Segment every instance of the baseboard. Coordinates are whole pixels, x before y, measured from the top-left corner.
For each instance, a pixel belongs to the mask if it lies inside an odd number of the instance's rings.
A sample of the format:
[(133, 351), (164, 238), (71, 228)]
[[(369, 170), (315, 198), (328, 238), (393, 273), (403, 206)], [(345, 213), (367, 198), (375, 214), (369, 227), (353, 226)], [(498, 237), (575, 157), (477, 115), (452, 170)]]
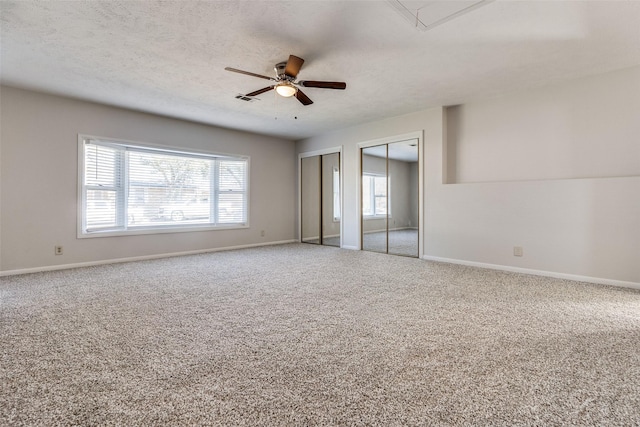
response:
[(298, 240), (287, 240), (263, 243), (259, 243), (198, 250), (178, 252), (158, 254), (142, 256), (123, 258), (77, 263), (48, 266), (14, 270), (0, 271), (0, 277), (7, 276), (34, 273), (61, 270), (94, 266), (112, 264), (140, 261), (191, 255), (241, 249), (256, 247), (278, 245), (299, 242)]
[(360, 250), (360, 248), (358, 246), (344, 245), (340, 247), (343, 249), (354, 250)]
[[(412, 227), (407, 226), (403, 227), (389, 228), (388, 232), (389, 231), (393, 231), (412, 230), (418, 230), (418, 228), (416, 227)], [(385, 232), (387, 231), (386, 227), (385, 229), (382, 229), (365, 231), (364, 234), (368, 234)]]
[(323, 240), (325, 238), (329, 238), (340, 237), (340, 234), (335, 234), (331, 235), (327, 235), (323, 236)]
[[(318, 237), (320, 236), (312, 236), (310, 237), (305, 237), (305, 241), (312, 241), (321, 239)], [(329, 238), (340, 237), (340, 234), (335, 234), (333, 235), (329, 235), (323, 236), (323, 239)], [(302, 240), (297, 240), (298, 242), (302, 242)]]
[(476, 267), (488, 269), (498, 270), (526, 274), (549, 277), (575, 281), (629, 288), (640, 289), (640, 283), (610, 279), (585, 276), (563, 273), (532, 269), (493, 264), (446, 258), (424, 255), (422, 259), (430, 261), (449, 263)]

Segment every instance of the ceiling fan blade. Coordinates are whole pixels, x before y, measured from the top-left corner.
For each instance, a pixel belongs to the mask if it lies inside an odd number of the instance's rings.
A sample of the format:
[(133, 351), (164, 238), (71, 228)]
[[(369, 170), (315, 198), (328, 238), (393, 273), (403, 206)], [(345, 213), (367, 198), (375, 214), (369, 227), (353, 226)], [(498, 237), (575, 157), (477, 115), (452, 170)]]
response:
[(339, 89), (343, 90), (347, 87), (345, 82), (337, 82), (315, 81), (303, 80), (296, 83), (299, 85), (305, 87), (323, 88), (334, 89)]
[(225, 67), (225, 70), (238, 73), (256, 77), (265, 79), (270, 80), (275, 80), (274, 78), (250, 72), (237, 69), (229, 67)]
[(244, 96), (250, 97), (254, 97), (261, 94), (269, 91), (273, 89), (275, 87), (273, 86), (269, 86), (247, 94)]
[(300, 90), (298, 89), (295, 95), (295, 96), (302, 104), (306, 106), (307, 105), (313, 104), (313, 101), (309, 98)]
[(290, 55), (286, 65), (284, 73), (288, 76), (295, 78), (298, 74), (304, 62), (303, 59), (293, 55)]

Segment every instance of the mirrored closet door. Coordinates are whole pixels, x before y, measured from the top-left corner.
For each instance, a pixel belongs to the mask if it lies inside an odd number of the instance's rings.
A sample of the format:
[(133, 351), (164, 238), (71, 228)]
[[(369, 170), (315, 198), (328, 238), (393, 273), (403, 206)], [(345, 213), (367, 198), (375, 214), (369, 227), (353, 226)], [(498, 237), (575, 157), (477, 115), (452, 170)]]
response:
[(312, 157), (306, 157), (301, 159), (301, 225), (301, 241), (307, 243), (320, 244), (320, 233), (321, 225), (320, 218), (321, 212), (320, 208), (321, 202), (321, 172), (320, 168), (321, 156), (314, 156)]
[(382, 145), (361, 149), (362, 175), (361, 189), (362, 201), (362, 250), (386, 253), (388, 252), (387, 225), (388, 214), (387, 197), (388, 184), (387, 179), (387, 145)]
[(418, 168), (419, 155), (417, 138), (404, 141), (401, 141), (368, 147), (361, 149), (361, 165), (362, 175), (361, 180), (362, 212), (361, 216), (362, 250), (414, 257), (419, 257), (419, 179)]
[(336, 152), (328, 154), (312, 156), (302, 158), (300, 166), (301, 170), (301, 242), (317, 244), (340, 247), (341, 225), (340, 190), (340, 153)]

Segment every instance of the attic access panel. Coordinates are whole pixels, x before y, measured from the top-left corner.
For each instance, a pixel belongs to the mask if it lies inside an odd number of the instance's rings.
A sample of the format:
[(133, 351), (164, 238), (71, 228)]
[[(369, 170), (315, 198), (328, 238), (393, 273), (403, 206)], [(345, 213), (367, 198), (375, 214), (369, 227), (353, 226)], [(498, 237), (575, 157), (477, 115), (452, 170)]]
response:
[(413, 26), (422, 31), (427, 31), (435, 27), (445, 23), (488, 4), (495, 0), (465, 0), (457, 1), (435, 0), (386, 0), (389, 4)]

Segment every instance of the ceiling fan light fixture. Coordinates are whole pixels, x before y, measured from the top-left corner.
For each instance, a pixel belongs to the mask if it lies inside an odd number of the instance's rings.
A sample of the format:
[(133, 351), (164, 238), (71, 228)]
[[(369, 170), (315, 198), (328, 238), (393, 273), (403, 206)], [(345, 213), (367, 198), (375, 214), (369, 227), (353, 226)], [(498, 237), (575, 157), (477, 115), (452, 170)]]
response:
[(294, 55), (289, 55), (289, 59), (285, 62), (281, 62), (275, 65), (274, 69), (276, 73), (276, 77), (270, 77), (234, 68), (226, 67), (224, 70), (268, 80), (272, 82), (269, 86), (263, 88), (241, 96), (241, 97), (252, 99), (257, 96), (266, 92), (273, 90), (279, 95), (286, 98), (295, 97), (302, 105), (307, 106), (314, 103), (299, 87), (305, 87), (327, 89), (337, 89), (342, 90), (346, 89), (346, 82), (323, 81), (307, 80), (297, 80), (297, 77), (304, 60)]
[(277, 85), (276, 85), (275, 89), (277, 93), (281, 96), (286, 97), (291, 97), (295, 95), (297, 91), (296, 87), (289, 83), (281, 83)]

